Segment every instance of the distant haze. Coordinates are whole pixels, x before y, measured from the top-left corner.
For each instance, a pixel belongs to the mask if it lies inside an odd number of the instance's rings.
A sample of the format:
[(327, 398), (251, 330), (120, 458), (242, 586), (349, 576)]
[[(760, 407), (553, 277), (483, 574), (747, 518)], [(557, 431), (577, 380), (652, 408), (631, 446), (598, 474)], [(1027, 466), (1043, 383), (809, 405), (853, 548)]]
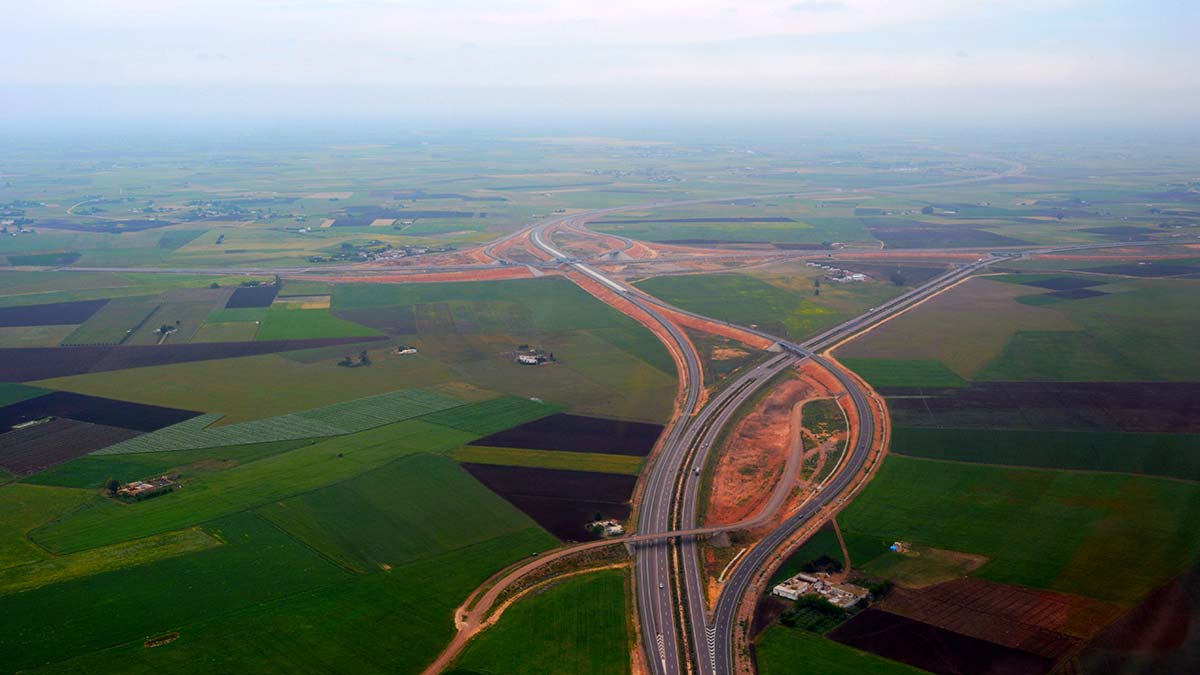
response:
[(876, 123), (1125, 124), (1186, 123), (1200, 101), (1200, 53), (1195, 36), (1200, 26), (1200, 4), (1190, 0), (726, 0), (610, 0), (563, 2), (527, 0), (45, 0), (5, 12), (5, 43), (0, 52), (0, 122), (13, 126), (147, 120), (167, 123), (374, 120), (427, 122), (684, 121), (858, 121)]

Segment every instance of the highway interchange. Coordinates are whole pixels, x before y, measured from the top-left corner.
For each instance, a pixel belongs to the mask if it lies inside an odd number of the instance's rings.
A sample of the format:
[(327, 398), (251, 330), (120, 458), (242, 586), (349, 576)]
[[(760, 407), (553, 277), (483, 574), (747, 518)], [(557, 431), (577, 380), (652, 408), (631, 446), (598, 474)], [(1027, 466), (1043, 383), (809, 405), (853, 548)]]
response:
[[(702, 409), (696, 410), (703, 378), (697, 356), (677, 326), (662, 315), (660, 308), (698, 316), (667, 304), (604, 275), (591, 266), (559, 250), (548, 240), (551, 230), (568, 222), (577, 230), (589, 220), (619, 209), (606, 209), (543, 221), (513, 236), (528, 234), (534, 247), (618, 293), (658, 321), (678, 345), (685, 359), (686, 396), (649, 473), (638, 514), (638, 531), (640, 535), (696, 529), (702, 467), (719, 434), (741, 405), (778, 373), (808, 358), (834, 375), (855, 403), (858, 432), (840, 470), (793, 514), (749, 551), (722, 588), (715, 614), (709, 614), (694, 536), (635, 544), (638, 609), (646, 658), (653, 673), (665, 675), (694, 671), (724, 675), (735, 672), (734, 632), (738, 610), (755, 576), (779, 546), (830, 503), (839, 498), (864, 467), (876, 437), (876, 410), (858, 381), (838, 365), (816, 353), (922, 301), (1006, 255), (985, 257), (956, 269), (799, 345), (749, 328), (737, 327), (770, 339), (784, 352), (740, 376)], [(684, 649), (676, 629), (676, 618), (688, 624), (691, 650)], [(680, 571), (672, 562), (677, 544)], [(692, 664), (682, 663), (686, 651), (691, 651)], [(774, 509), (766, 508), (763, 517), (770, 517)], [(678, 609), (687, 606), (685, 621)]]

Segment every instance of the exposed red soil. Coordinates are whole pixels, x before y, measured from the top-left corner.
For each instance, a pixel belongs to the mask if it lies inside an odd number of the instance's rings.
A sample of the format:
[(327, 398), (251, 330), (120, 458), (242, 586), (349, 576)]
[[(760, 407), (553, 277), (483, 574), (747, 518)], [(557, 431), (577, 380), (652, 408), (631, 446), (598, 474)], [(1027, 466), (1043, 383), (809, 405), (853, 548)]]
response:
[(745, 520), (758, 513), (771, 494), (782, 473), (796, 439), (793, 421), (793, 408), (816, 394), (811, 380), (798, 379), (785, 381), (771, 391), (752, 411), (739, 421), (718, 460), (713, 475), (708, 507), (704, 524), (710, 526), (731, 524)]
[(896, 588), (879, 607), (887, 611), (948, 630), (1055, 660), (1073, 650), (1114, 619), (1120, 611), (1120, 606), (1079, 596), (997, 583), (975, 578), (964, 578), (921, 589)]
[(526, 266), (508, 266), (483, 269), (476, 271), (454, 271), (427, 273), (402, 273), (365, 276), (346, 276), (324, 277), (321, 279), (339, 283), (413, 283), (436, 282), (478, 281), (531, 278), (533, 275)]
[(555, 259), (551, 255), (543, 251), (531, 242), (531, 232), (525, 232), (520, 235), (498, 246), (494, 251), (497, 256), (511, 258), (519, 260), (540, 261), (547, 262)]

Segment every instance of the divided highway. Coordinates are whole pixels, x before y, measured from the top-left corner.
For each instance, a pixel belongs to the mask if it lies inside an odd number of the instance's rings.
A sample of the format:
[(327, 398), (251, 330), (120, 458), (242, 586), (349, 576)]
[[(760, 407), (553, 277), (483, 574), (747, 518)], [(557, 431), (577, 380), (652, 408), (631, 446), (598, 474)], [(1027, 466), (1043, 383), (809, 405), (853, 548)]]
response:
[[(677, 530), (696, 530), (702, 467), (721, 430), (746, 400), (768, 383), (775, 374), (809, 357), (834, 375), (856, 403), (858, 435), (839, 472), (808, 501), (746, 555), (722, 589), (715, 615), (709, 614), (694, 536), (678, 539), (681, 580), (672, 568), (672, 539), (636, 545), (638, 606), (643, 640), (652, 672), (671, 675), (692, 670), (681, 661), (684, 650), (676, 630), (677, 609), (674, 592), (679, 589), (691, 640), (690, 655), (699, 672), (725, 675), (734, 673), (734, 632), (738, 609), (755, 576), (779, 546), (822, 509), (840, 496), (864, 467), (876, 433), (875, 409), (857, 381), (842, 369), (816, 353), (943, 290), (1001, 257), (989, 256), (952, 271), (813, 338), (800, 346), (754, 329), (740, 328), (775, 341), (784, 353), (744, 374), (695, 414), (703, 374), (695, 356), (676, 326), (658, 311), (658, 307), (710, 320), (670, 305), (619, 282), (557, 249), (547, 238), (553, 228), (568, 221), (577, 226), (611, 209), (538, 223), (529, 230), (531, 242), (541, 250), (621, 295), (656, 319), (683, 348), (686, 364), (687, 397), (650, 473), (639, 514), (638, 533), (651, 534)], [(764, 517), (781, 505), (768, 505)]]

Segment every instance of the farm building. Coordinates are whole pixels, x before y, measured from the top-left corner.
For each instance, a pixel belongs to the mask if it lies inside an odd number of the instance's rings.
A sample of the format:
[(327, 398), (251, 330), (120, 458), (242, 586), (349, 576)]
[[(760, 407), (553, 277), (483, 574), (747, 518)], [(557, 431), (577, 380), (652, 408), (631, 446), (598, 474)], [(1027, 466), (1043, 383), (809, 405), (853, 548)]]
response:
[(819, 595), (834, 605), (844, 609), (849, 607), (868, 597), (869, 593), (868, 589), (849, 583), (831, 583), (829, 575), (825, 573), (808, 574), (800, 573), (777, 585), (772, 590), (772, 594), (790, 600), (797, 600), (803, 596), (812, 594)]
[(149, 479), (145, 481), (134, 481), (121, 486), (117, 490), (117, 496), (133, 499), (142, 499), (172, 489), (176, 483), (166, 476), (160, 476), (160, 477)]

